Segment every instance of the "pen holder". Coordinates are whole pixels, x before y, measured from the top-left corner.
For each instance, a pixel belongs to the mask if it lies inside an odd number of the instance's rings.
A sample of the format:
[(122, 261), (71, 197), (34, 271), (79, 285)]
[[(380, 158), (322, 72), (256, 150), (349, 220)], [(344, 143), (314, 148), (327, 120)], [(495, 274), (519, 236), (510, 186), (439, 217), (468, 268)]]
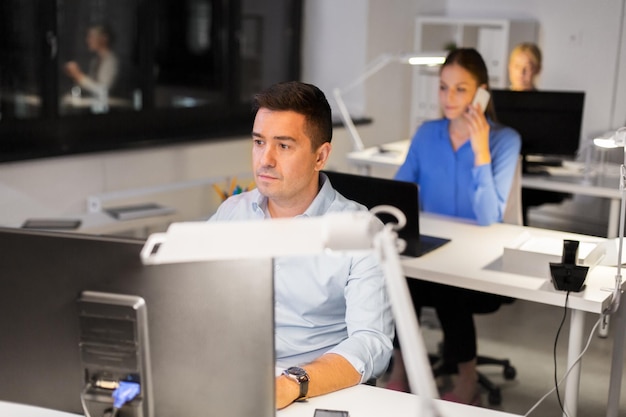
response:
[(237, 183), (237, 178), (233, 177), (229, 188), (227, 190), (226, 188), (222, 189), (215, 183), (212, 184), (214, 189), (222, 201), (224, 201), (230, 197), (252, 189), (256, 186), (252, 181), (247, 187), (243, 187)]

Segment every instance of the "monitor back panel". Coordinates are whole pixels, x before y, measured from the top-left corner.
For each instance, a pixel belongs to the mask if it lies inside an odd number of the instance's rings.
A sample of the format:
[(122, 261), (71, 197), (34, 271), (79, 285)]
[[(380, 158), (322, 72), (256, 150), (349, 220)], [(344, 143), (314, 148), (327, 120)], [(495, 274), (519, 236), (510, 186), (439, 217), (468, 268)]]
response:
[[(405, 214), (407, 223), (398, 233), (399, 237), (405, 240), (419, 240), (419, 220), (418, 189), (417, 184), (402, 181), (330, 171), (324, 171), (329, 178), (334, 189), (347, 198), (356, 201), (370, 209), (375, 206), (382, 205), (390, 205), (399, 209)], [(392, 216), (387, 217), (381, 216), (381, 220), (385, 222), (394, 220)]]
[(155, 416), (163, 417), (211, 415), (244, 417), (253, 416), (274, 416), (274, 345), (273, 268), (271, 259), (189, 263), (153, 266), (142, 266), (139, 254), (144, 242), (94, 236), (26, 231), (17, 229), (0, 229), (0, 376), (0, 400), (22, 403), (82, 414), (80, 394), (85, 384), (79, 354), (79, 324), (76, 301), (83, 290), (140, 296), (145, 300), (147, 309), (149, 347)]
[[(390, 179), (359, 175), (330, 171), (324, 171), (329, 178), (335, 190), (347, 198), (360, 203), (370, 209), (379, 205), (390, 205), (399, 209), (403, 212), (406, 218), (406, 225), (398, 231), (398, 237), (406, 241), (406, 248), (401, 254), (406, 256), (419, 257), (447, 243), (449, 239), (420, 234), (419, 227), (419, 201), (418, 185), (415, 183)], [(378, 215), (384, 223), (391, 221), (396, 221), (392, 215), (383, 213)]]

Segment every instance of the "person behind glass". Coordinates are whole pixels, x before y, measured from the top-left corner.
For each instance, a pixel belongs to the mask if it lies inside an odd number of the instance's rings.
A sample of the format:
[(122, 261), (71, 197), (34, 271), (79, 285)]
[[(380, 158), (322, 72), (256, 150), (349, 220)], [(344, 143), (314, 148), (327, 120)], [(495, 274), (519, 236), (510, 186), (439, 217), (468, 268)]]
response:
[(114, 41), (114, 36), (112, 30), (106, 25), (103, 24), (91, 26), (88, 30), (86, 38), (86, 43), (89, 51), (95, 55), (90, 62), (88, 71), (85, 73), (75, 61), (66, 62), (65, 69), (66, 74), (82, 89), (88, 92), (93, 96), (99, 98), (106, 98), (117, 78), (119, 67), (118, 59), (112, 48)]
[[(394, 327), (390, 304), (387, 297), (383, 272), (374, 254), (342, 256), (334, 254), (321, 254), (316, 256), (282, 257), (275, 259), (275, 345), (277, 369), (287, 369), (276, 378), (276, 405), (279, 410), (300, 399), (316, 396), (365, 382), (385, 372), (391, 356)], [(367, 210), (364, 206), (347, 199), (334, 190), (327, 176), (321, 172), (331, 152), (332, 125), (331, 110), (325, 95), (315, 86), (299, 82), (284, 82), (272, 86), (254, 97), (255, 117), (252, 130), (252, 167), (257, 188), (231, 197), (224, 201), (209, 221), (253, 220), (320, 216), (330, 212)]]
[[(440, 70), (439, 101), (443, 118), (424, 122), (413, 136), (406, 159), (395, 175), (395, 179), (418, 183), (422, 211), (468, 219), (485, 226), (502, 221), (506, 203), (513, 179), (521, 145), (520, 136), (515, 130), (497, 123), (491, 102), (485, 110), (471, 103), (479, 86), (489, 90), (487, 69), (480, 54), (473, 48), (461, 48), (450, 52)], [(423, 305), (434, 307), (440, 321), (444, 338), (443, 345), (443, 361), (447, 364), (457, 365), (458, 373), (453, 389), (443, 394), (442, 399), (469, 404), (480, 405), (476, 365), (477, 345), (473, 314), (495, 311), (503, 301), (502, 297), (409, 278), (407, 281), (418, 316)], [(392, 366), (386, 388), (407, 391), (408, 387), (401, 353), (396, 340)]]
[(508, 69), (510, 84), (510, 89), (516, 91), (533, 91), (537, 89), (536, 84), (536, 79), (541, 70), (542, 62), (542, 56), (541, 51), (538, 46), (533, 43), (524, 42), (517, 45), (512, 51), (509, 57)]

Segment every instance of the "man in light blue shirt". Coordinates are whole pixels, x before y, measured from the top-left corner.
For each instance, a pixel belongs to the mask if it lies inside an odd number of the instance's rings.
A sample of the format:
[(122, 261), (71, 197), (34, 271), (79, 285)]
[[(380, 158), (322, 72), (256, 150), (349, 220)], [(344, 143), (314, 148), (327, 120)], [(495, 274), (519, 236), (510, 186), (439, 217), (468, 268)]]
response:
[[(276, 408), (283, 408), (297, 400), (323, 394), (358, 384), (381, 374), (387, 367), (391, 354), (394, 331), (391, 309), (386, 293), (383, 273), (374, 255), (342, 256), (335, 254), (322, 254), (314, 256), (277, 258), (275, 262), (275, 333), (277, 366), (289, 368), (276, 379)], [(330, 107), (324, 95), (317, 87), (299, 82), (284, 82), (273, 86), (255, 96), (256, 114), (252, 134), (253, 145), (252, 152), (253, 168), (257, 189), (230, 197), (220, 206), (210, 221), (249, 220), (261, 221), (272, 218), (321, 216), (330, 212), (367, 209), (363, 206), (347, 199), (335, 191), (326, 176), (321, 172), (331, 152), (332, 124)]]

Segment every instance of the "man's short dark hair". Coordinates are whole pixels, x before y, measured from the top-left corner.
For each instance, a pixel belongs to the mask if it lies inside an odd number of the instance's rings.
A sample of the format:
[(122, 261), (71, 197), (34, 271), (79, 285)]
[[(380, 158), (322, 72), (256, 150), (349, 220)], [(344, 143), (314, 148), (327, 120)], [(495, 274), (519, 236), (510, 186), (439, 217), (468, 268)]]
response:
[(310, 137), (313, 150), (317, 149), (325, 142), (331, 142), (332, 136), (332, 119), (330, 106), (323, 92), (317, 87), (313, 85), (296, 81), (288, 81), (275, 84), (254, 96), (253, 109), (255, 114), (261, 108), (266, 108), (275, 111), (292, 111), (304, 115), (306, 122), (305, 133)]

